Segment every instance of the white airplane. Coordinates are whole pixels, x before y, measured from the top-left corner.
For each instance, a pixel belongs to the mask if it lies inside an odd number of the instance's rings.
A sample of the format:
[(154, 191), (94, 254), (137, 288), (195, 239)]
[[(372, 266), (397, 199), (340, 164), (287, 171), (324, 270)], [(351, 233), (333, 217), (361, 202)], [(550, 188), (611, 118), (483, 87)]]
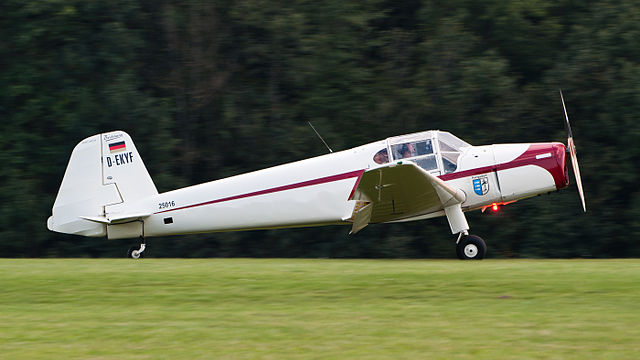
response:
[[(141, 238), (141, 245), (129, 249), (129, 256), (137, 259), (143, 255), (146, 237), (194, 233), (344, 224), (351, 225), (351, 234), (356, 233), (371, 223), (402, 222), (447, 216), (452, 234), (457, 234), (457, 254), (460, 259), (483, 259), (487, 247), (480, 237), (468, 234), (469, 226), (463, 212), (507, 204), (525, 198), (567, 187), (566, 147), (561, 143), (531, 143), (473, 146), (445, 131), (428, 131), (393, 137), (346, 150), (167, 192), (159, 194), (130, 136), (121, 130), (91, 136), (83, 140), (74, 148), (47, 225), (49, 230), (70, 234), (113, 239)], [(569, 133), (568, 146), (584, 211), (586, 210), (575, 149), (565, 108)]]

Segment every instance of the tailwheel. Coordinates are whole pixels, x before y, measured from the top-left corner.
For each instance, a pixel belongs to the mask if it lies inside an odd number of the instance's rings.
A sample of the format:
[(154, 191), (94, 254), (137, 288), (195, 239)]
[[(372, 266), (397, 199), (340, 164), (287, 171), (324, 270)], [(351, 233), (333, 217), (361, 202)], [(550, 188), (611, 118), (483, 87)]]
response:
[(144, 238), (143, 241), (139, 246), (134, 246), (130, 248), (129, 249), (127, 253), (127, 257), (134, 259), (139, 259), (144, 257), (143, 253), (146, 247), (146, 245), (144, 242)]
[(464, 260), (480, 260), (484, 258), (486, 253), (486, 245), (484, 241), (481, 237), (474, 235), (464, 235), (458, 242), (456, 248), (457, 255), (459, 259)]

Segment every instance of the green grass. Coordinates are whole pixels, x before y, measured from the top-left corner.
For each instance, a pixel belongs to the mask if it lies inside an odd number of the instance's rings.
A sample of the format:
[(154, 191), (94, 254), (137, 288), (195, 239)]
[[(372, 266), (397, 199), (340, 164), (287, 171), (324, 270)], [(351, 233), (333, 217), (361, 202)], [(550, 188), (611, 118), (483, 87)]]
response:
[(210, 260), (59, 260), (0, 260), (0, 358), (80, 359), (177, 359), (244, 358), (287, 359), (291, 358), (444, 359), (547, 359), (638, 358), (640, 354), (640, 260), (551, 260), (505, 260), (474, 262), (450, 261), (291, 260), (214, 259)]

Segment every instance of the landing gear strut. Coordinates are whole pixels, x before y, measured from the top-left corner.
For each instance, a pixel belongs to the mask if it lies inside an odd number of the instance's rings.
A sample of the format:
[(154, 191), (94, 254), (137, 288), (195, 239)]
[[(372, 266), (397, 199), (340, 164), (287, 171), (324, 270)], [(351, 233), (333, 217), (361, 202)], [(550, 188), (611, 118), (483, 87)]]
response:
[(461, 235), (461, 236), (457, 242), (456, 249), (457, 255), (459, 259), (464, 260), (480, 260), (484, 258), (486, 253), (486, 245), (484, 241), (481, 237), (474, 235)]
[(145, 241), (144, 237), (141, 236), (141, 243), (138, 247), (134, 246), (129, 249), (127, 253), (127, 257), (135, 259), (143, 258), (144, 257), (143, 253), (146, 247)]

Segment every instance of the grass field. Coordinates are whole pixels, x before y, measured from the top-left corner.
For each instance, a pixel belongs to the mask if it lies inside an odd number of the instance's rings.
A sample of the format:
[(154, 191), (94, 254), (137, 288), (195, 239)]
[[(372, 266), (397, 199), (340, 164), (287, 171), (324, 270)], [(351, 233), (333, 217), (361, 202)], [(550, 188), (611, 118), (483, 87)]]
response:
[(140, 260), (0, 260), (0, 359), (218, 359), (362, 358), (371, 359), (591, 359), (640, 359), (640, 261), (636, 260), (495, 260), (476, 262), (450, 261), (303, 260), (210, 259), (206, 260), (150, 259)]

